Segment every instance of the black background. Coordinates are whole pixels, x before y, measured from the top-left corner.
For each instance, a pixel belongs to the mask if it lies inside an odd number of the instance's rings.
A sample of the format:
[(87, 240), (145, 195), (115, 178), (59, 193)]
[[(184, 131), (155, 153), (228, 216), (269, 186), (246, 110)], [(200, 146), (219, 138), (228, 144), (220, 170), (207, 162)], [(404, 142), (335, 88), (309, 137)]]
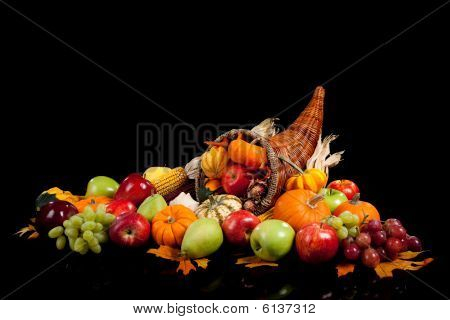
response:
[[(294, 6), (286, 5), (220, 6), (171, 4), (163, 8), (155, 5), (141, 6), (130, 2), (117, 4), (79, 1), (22, 3), (9, 0), (9, 4), (188, 123), (196, 126), (202, 123), (254, 123), (276, 114), (421, 18), (445, 1), (433, 1), (417, 4), (406, 1), (384, 3), (377, 1)], [(138, 122), (175, 123), (179, 121), (0, 3), (1, 63), (0, 105), (2, 109), (2, 241), (0, 295), (4, 296), (65, 255), (44, 241), (26, 241), (11, 235), (33, 215), (34, 198), (42, 191), (54, 186), (82, 194), (88, 180), (95, 175), (109, 175), (119, 180), (136, 169), (136, 126)], [(333, 150), (346, 149), (344, 162), (332, 172), (331, 179), (344, 177), (358, 182), (364, 198), (379, 207), (383, 217), (399, 217), (411, 233), (420, 236), (437, 261), (415, 275), (448, 296), (448, 205), (446, 197), (447, 145), (444, 134), (447, 123), (444, 110), (448, 105), (448, 26), (450, 7), (446, 6), (434, 14), (327, 83), (324, 132), (340, 134)], [(372, 275), (363, 271), (337, 281), (331, 265), (313, 270), (288, 257), (277, 270), (263, 269), (249, 271), (233, 265), (232, 250), (226, 248), (213, 257), (209, 269), (186, 278), (174, 274), (175, 264), (144, 255), (145, 249), (129, 252), (108, 247), (101, 257), (73, 255), (8, 297), (29, 299), (60, 298), (266, 298), (287, 296), (291, 298), (368, 298), (433, 299), (441, 296), (409, 275), (400, 273), (392, 280), (375, 281)], [(306, 105), (309, 96), (279, 116), (283, 125), (289, 124)]]

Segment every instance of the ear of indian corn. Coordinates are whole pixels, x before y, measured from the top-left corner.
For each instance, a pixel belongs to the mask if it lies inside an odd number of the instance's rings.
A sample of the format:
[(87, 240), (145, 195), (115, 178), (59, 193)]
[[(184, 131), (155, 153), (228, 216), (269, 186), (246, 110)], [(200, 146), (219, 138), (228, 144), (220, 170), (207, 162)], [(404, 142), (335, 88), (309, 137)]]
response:
[(180, 187), (185, 184), (188, 178), (184, 168), (178, 167), (169, 171), (168, 173), (164, 174), (158, 178), (150, 181), (154, 186), (156, 188), (156, 192), (162, 196), (164, 196), (174, 191)]

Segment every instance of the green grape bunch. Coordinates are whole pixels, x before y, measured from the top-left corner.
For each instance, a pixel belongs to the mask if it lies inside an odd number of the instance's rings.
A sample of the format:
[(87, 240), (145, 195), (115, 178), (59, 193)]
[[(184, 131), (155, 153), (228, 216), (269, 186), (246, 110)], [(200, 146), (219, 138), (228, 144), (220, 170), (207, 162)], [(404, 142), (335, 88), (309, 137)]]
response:
[(84, 211), (64, 221), (63, 226), (59, 226), (54, 228), (49, 231), (48, 236), (53, 239), (56, 239), (56, 246), (58, 250), (64, 250), (68, 241), (70, 249), (83, 255), (90, 251), (99, 254), (102, 249), (100, 245), (108, 241), (108, 235), (107, 230), (115, 218), (114, 214), (106, 213), (106, 207), (104, 204), (100, 204), (95, 211), (91, 206), (87, 206)]
[(355, 237), (359, 235), (359, 217), (349, 211), (344, 211), (337, 217), (332, 215), (322, 221), (327, 224), (336, 230), (336, 233), (339, 239), (339, 240), (343, 240), (349, 237)]

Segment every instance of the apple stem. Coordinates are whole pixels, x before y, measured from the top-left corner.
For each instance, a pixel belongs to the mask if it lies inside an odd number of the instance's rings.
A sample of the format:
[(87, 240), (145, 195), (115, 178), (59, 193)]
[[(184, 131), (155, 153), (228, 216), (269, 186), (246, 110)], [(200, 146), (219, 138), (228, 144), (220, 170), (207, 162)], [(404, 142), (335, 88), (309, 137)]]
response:
[(353, 205), (357, 205), (360, 199), (360, 193), (356, 193), (353, 197), (350, 202)]
[(324, 195), (322, 194), (318, 194), (316, 195), (312, 198), (309, 200), (307, 204), (312, 208), (315, 208), (318, 202), (322, 201), (324, 199)]
[(278, 158), (283, 161), (287, 163), (301, 174), (304, 174), (304, 171), (298, 166), (290, 160), (282, 156), (279, 156)]

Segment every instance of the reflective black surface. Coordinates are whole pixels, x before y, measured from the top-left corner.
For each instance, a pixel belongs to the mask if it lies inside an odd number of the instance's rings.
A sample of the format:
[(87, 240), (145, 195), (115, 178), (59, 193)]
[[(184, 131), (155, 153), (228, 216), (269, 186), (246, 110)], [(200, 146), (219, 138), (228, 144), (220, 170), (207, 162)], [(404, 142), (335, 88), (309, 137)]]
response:
[[(13, 240), (14, 246), (9, 248), (20, 252), (12, 252), (15, 259), (6, 265), (2, 274), (7, 276), (2, 279), (2, 295), (10, 299), (444, 299), (441, 293), (448, 296), (448, 286), (445, 282), (448, 263), (444, 257), (435, 255), (436, 261), (420, 271), (411, 274), (401, 271), (395, 272), (395, 278), (379, 280), (371, 270), (360, 267), (354, 273), (341, 278), (337, 278), (334, 261), (328, 264), (317, 266), (306, 265), (299, 262), (294, 251), (281, 261), (278, 268), (264, 267), (249, 269), (234, 263), (238, 257), (248, 255), (252, 252), (239, 252), (225, 245), (219, 252), (210, 257), (208, 270), (199, 270), (185, 277), (180, 273), (176, 273), (177, 263), (160, 259), (145, 253), (145, 249), (126, 250), (107, 245), (101, 255), (90, 254), (83, 257), (75, 253), (63, 258), (69, 251), (57, 252), (50, 241), (35, 241)], [(41, 275), (12, 294), (12, 291), (60, 259), (64, 259)]]

